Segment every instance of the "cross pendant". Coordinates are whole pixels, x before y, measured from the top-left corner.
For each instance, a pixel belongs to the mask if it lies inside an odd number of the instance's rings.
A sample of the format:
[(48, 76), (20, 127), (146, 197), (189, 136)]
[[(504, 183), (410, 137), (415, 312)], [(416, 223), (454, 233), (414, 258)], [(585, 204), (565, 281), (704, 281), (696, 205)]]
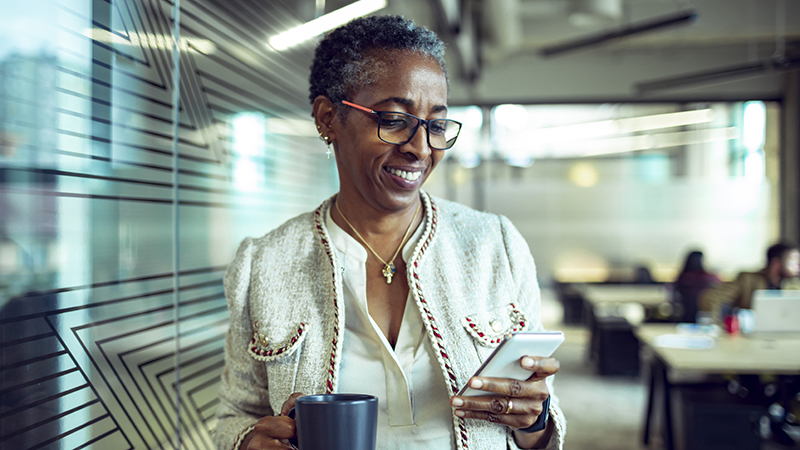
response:
[(393, 263), (389, 263), (388, 265), (387, 263), (382, 271), (383, 276), (387, 279), (386, 280), (387, 284), (391, 284), (392, 280), (392, 278), (396, 269)]

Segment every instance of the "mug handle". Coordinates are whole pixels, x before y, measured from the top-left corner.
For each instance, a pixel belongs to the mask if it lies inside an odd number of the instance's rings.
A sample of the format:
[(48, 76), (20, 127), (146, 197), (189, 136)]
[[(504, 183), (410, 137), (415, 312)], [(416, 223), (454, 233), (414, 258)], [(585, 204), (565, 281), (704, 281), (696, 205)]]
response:
[[(288, 441), (292, 448), (292, 450), (299, 450), (299, 446), (298, 439), (296, 438), (289, 438)], [(287, 412), (287, 416), (291, 418), (296, 420), (296, 412), (295, 407), (292, 407), (288, 413)]]

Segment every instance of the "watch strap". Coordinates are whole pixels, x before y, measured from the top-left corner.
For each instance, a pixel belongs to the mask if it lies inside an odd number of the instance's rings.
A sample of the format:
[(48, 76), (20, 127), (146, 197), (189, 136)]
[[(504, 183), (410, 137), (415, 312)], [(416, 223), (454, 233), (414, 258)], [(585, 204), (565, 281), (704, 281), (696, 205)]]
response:
[(549, 395), (543, 403), (543, 410), (535, 422), (529, 427), (521, 429), (517, 429), (516, 431), (526, 433), (532, 433), (541, 431), (545, 429), (549, 418), (550, 395)]

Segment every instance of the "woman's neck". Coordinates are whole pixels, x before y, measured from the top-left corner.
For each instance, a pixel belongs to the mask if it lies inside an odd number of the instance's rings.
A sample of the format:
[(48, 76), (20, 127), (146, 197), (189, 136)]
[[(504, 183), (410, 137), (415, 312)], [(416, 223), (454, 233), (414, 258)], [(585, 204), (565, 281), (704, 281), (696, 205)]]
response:
[(331, 216), (335, 223), (354, 238), (360, 242), (364, 240), (377, 252), (382, 255), (391, 256), (405, 235), (411, 235), (422, 221), (424, 217), (421, 198), (417, 197), (417, 201), (400, 211), (379, 211), (370, 206), (348, 201), (346, 196), (338, 194), (332, 202), (331, 209)]

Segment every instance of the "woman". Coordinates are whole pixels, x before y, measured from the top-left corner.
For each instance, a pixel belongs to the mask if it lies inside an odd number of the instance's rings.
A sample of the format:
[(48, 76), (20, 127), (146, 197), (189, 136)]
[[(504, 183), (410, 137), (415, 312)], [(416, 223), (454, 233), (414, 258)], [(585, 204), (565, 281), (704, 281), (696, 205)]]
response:
[(674, 283), (674, 291), (676, 295), (675, 303), (682, 305), (682, 313), (680, 319), (683, 322), (695, 323), (698, 311), (698, 299), (701, 292), (709, 288), (719, 285), (721, 281), (715, 274), (705, 271), (703, 260), (703, 253), (700, 251), (690, 251), (687, 256), (682, 270)]
[[(294, 421), (286, 416), (298, 395), (337, 392), (367, 393), (379, 397), (378, 448), (383, 449), (472, 449), (561, 448), (565, 424), (556, 400), (549, 402), (549, 377), (559, 369), (554, 358), (523, 358), (521, 364), (532, 372), (529, 381), (469, 378), (507, 332), (541, 329), (535, 269), (527, 244), (506, 218), (483, 213), (426, 195), (420, 188), (457, 137), (461, 124), (446, 120), (448, 85), (442, 43), (433, 33), (399, 17), (371, 17), (356, 20), (330, 33), (318, 44), (310, 76), (310, 97), (320, 138), (334, 148), (340, 181), (340, 191), (313, 212), (294, 218), (260, 239), (245, 239), (224, 279), (231, 316), (215, 438), (219, 449), (286, 449), (295, 432)], [(472, 386), (494, 394), (480, 397), (454, 396), (468, 379)]]

